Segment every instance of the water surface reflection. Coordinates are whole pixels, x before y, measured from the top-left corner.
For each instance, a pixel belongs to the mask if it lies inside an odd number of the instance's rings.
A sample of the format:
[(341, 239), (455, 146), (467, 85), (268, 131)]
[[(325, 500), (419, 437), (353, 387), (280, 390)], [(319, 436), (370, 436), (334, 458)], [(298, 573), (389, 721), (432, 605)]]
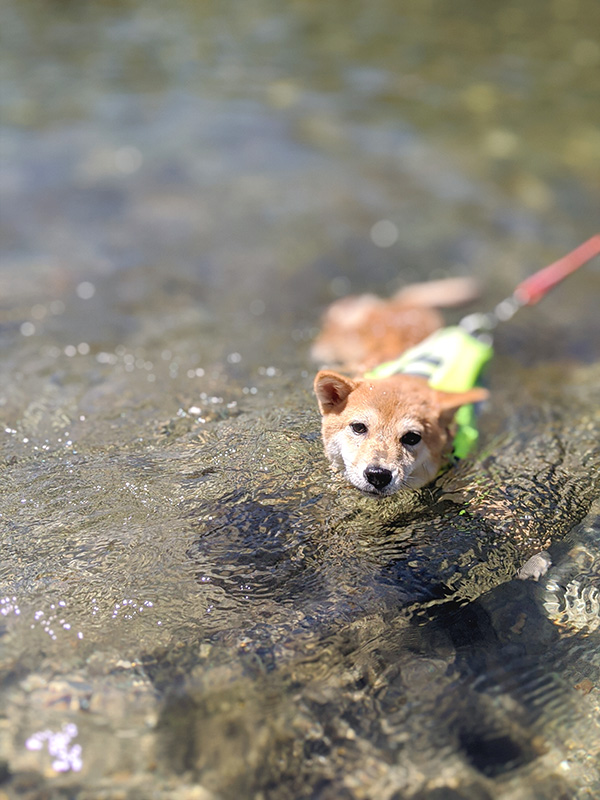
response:
[[(591, 798), (600, 795), (598, 675), (599, 616), (598, 265), (592, 263), (539, 306), (500, 331), (488, 378), (493, 400), (481, 420), (482, 446), (474, 456), (423, 493), (376, 504), (331, 479), (321, 451), (308, 350), (323, 305), (346, 291), (390, 291), (403, 281), (467, 273), (481, 278), (486, 308), (508, 293), (518, 280), (596, 232), (598, 216), (598, 46), (590, 33), (599, 14), (596, 3), (438, 4), (269, 3), (47, 3), (7, 1), (3, 10), (2, 263), (0, 270), (0, 414), (2, 425), (0, 613), (2, 707), (0, 780), (9, 797), (310, 798)], [(516, 581), (517, 569), (531, 553), (548, 546), (555, 564), (540, 583)]]

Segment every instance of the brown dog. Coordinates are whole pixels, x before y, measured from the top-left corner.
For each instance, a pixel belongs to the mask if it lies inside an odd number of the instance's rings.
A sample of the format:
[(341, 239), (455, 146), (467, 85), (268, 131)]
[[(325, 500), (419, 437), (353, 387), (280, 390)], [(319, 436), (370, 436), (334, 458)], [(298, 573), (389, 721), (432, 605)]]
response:
[[(362, 491), (377, 496), (391, 495), (404, 488), (417, 489), (433, 480), (451, 451), (454, 433), (453, 418), (459, 406), (484, 400), (489, 395), (485, 389), (477, 388), (458, 394), (442, 392), (431, 388), (426, 379), (406, 374), (400, 374), (382, 379), (351, 379), (331, 370), (322, 370), (316, 375), (314, 387), (322, 417), (322, 435), (326, 453), (334, 469), (343, 471), (349, 482)], [(313, 356), (320, 360), (323, 356), (364, 369), (400, 355), (403, 350), (417, 343), (441, 326), (441, 317), (425, 304), (446, 305), (470, 300), (476, 292), (473, 284), (464, 278), (450, 281), (434, 282), (428, 294), (426, 284), (407, 289), (387, 302), (369, 295), (338, 301), (326, 312), (324, 328), (313, 349)], [(404, 304), (410, 295), (412, 305)], [(444, 301), (444, 286), (448, 295)]]
[(320, 332), (313, 345), (311, 353), (313, 360), (321, 364), (338, 364), (356, 374), (361, 374), (383, 362), (396, 358), (404, 351), (420, 342), (444, 324), (443, 318), (436, 309), (446, 307), (462, 305), (475, 299), (479, 293), (476, 282), (467, 278), (453, 278), (425, 283), (414, 284), (404, 288), (387, 300), (368, 294), (346, 297), (331, 304), (325, 313)]

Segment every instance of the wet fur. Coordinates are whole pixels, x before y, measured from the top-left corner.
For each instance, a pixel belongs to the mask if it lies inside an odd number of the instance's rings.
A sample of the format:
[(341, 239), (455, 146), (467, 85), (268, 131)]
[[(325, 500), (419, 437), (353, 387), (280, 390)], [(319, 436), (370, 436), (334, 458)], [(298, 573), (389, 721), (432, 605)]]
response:
[(338, 364), (355, 374), (361, 374), (384, 362), (398, 357), (401, 353), (419, 343), (445, 323), (437, 308), (466, 304), (476, 298), (479, 293), (477, 285), (471, 278), (454, 278), (406, 286), (387, 300), (371, 294), (345, 297), (332, 303), (324, 314), (320, 332), (313, 345), (311, 354), (314, 361), (321, 364)]
[[(485, 399), (489, 395), (485, 389), (477, 388), (458, 394), (437, 391), (431, 388), (425, 379), (402, 374), (384, 379), (350, 378), (331, 370), (321, 370), (315, 378), (314, 389), (322, 416), (322, 436), (326, 455), (334, 469), (342, 472), (350, 483), (365, 493), (380, 497), (394, 494), (401, 489), (418, 489), (433, 480), (450, 454), (455, 431), (453, 417), (460, 406)], [(404, 307), (409, 322), (404, 331), (399, 323), (397, 296), (386, 302), (369, 295), (337, 301), (326, 314), (324, 328), (313, 349), (313, 356), (320, 360), (324, 355), (346, 364), (356, 354), (362, 369), (400, 355), (402, 351), (422, 340), (440, 325), (431, 326), (439, 316), (431, 308), (414, 306), (416, 296), (422, 304), (427, 301), (426, 285), (418, 285), (412, 295), (413, 306)], [(462, 293), (458, 281), (451, 281), (447, 288), (454, 303), (457, 297), (470, 298), (473, 286), (464, 280)], [(442, 306), (444, 282), (434, 282), (431, 299)], [(410, 286), (405, 295), (410, 296)]]

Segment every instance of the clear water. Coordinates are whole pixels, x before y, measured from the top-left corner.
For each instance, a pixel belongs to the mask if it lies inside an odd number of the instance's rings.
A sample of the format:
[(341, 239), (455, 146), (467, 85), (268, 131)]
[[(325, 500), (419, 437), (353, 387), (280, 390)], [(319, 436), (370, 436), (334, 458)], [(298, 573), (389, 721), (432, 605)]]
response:
[[(35, 798), (378, 798), (594, 798), (600, 794), (599, 613), (599, 264), (593, 262), (537, 307), (500, 330), (488, 380), (493, 400), (481, 419), (482, 445), (473, 457), (424, 493), (378, 503), (333, 480), (322, 456), (308, 350), (323, 305), (344, 292), (367, 289), (384, 293), (409, 280), (467, 273), (481, 278), (486, 310), (525, 276), (595, 233), (600, 219), (598, 113), (598, 6), (591, 0), (530, 4), (342, 3), (67, 3), (6, 0), (2, 12), (2, 259), (0, 271), (0, 416), (2, 435), (0, 502), (0, 796)], [(549, 546), (555, 565), (540, 583), (515, 581), (516, 570), (532, 552)], [(398, 239), (382, 248), (371, 230), (382, 219), (394, 223)]]

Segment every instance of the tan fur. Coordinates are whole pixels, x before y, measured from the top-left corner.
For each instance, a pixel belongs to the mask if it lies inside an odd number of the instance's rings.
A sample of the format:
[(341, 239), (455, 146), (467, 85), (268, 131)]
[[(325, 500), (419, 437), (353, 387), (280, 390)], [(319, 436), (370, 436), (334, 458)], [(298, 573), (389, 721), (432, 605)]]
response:
[[(403, 488), (418, 489), (434, 479), (452, 448), (454, 414), (461, 405), (482, 400), (488, 395), (485, 389), (476, 388), (461, 394), (443, 393), (430, 388), (425, 379), (406, 375), (377, 380), (351, 380), (333, 371), (320, 371), (315, 378), (315, 390), (322, 415), (322, 435), (326, 453), (334, 468), (343, 472), (350, 483), (365, 492), (381, 496), (393, 494)], [(383, 482), (389, 472), (389, 482), (379, 487), (368, 479), (368, 471), (380, 475)], [(422, 438), (415, 444), (406, 444), (401, 441), (408, 434), (418, 434)], [(365, 426), (365, 431), (354, 432), (357, 424)]]
[[(378, 496), (391, 495), (404, 488), (417, 489), (433, 480), (451, 451), (454, 432), (453, 417), (459, 406), (485, 399), (488, 395), (486, 390), (478, 388), (459, 394), (444, 393), (430, 388), (425, 379), (401, 374), (385, 379), (353, 379), (329, 370), (321, 370), (315, 378), (314, 387), (322, 417), (322, 435), (326, 454), (335, 470), (343, 472), (349, 482), (364, 492)], [(397, 357), (406, 349), (422, 340), (441, 325), (441, 318), (433, 309), (424, 307), (428, 296), (424, 284), (404, 289), (404, 296), (424, 306), (406, 306), (401, 292), (388, 302), (371, 295), (347, 298), (334, 303), (326, 314), (323, 331), (313, 347), (313, 357), (324, 362), (340, 362), (358, 371)], [(474, 288), (469, 282), (452, 281), (448, 287), (453, 302), (469, 299)], [(435, 305), (443, 305), (443, 282), (435, 282)]]
[(413, 285), (406, 287), (387, 300), (368, 294), (343, 298), (330, 305), (323, 318), (321, 332), (312, 346), (312, 359), (321, 364), (340, 364), (358, 373), (367, 371), (374, 366), (397, 357), (404, 351), (417, 344), (443, 325), (443, 317), (434, 309), (468, 302), (478, 295), (477, 285), (473, 280), (466, 278), (456, 278)]

